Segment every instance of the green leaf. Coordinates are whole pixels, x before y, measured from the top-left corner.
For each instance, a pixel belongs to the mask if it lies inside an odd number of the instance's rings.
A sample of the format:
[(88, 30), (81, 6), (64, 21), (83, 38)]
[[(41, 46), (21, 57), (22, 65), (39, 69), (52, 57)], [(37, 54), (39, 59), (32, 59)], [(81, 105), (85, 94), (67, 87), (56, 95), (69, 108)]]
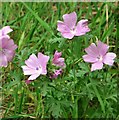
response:
[(100, 103), (103, 113), (105, 113), (105, 106), (103, 101), (98, 91), (98, 88), (97, 90), (95, 83), (94, 85), (91, 79), (90, 80), (92, 84), (92, 86), (98, 99), (98, 100)]
[(54, 38), (52, 39), (51, 40), (50, 38), (49, 43), (53, 43), (51, 44), (55, 43), (60, 42), (64, 40), (64, 38)]

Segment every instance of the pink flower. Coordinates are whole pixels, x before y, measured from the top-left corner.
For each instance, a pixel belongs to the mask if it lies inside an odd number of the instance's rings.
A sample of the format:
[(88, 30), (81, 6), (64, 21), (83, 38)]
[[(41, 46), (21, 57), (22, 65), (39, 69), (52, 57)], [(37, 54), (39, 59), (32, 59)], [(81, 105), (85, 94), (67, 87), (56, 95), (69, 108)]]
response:
[(106, 64), (112, 66), (114, 62), (114, 57), (115, 59), (116, 55), (117, 54), (110, 52), (107, 53), (107, 52), (109, 48), (109, 46), (105, 44), (100, 41), (98, 41), (97, 46), (93, 43), (87, 48), (85, 50), (87, 54), (88, 55), (84, 55), (83, 58), (85, 62), (93, 63), (92, 64), (91, 71), (95, 71), (96, 70), (101, 69), (103, 68), (103, 64)]
[(12, 60), (15, 54), (15, 50), (17, 47), (18, 46), (14, 44), (14, 41), (7, 36), (4, 36), (0, 37), (0, 67), (7, 67), (8, 63), (8, 62)]
[(31, 55), (28, 60), (25, 61), (26, 66), (22, 66), (22, 68), (25, 76), (26, 75), (32, 75), (27, 79), (30, 80), (34, 80), (40, 75), (46, 75), (47, 73), (47, 68), (46, 70), (47, 63), (49, 59), (49, 56), (43, 55), (43, 54), (39, 52), (38, 55), (38, 56), (37, 58), (35, 54), (33, 54)]
[(7, 26), (3, 27), (0, 31), (0, 37), (7, 36), (9, 38), (10, 38), (7, 34), (13, 31), (10, 27), (11, 26)]
[(89, 32), (90, 30), (88, 27), (88, 20), (84, 19), (86, 20), (80, 20), (77, 24), (76, 26), (77, 18), (76, 12), (71, 12), (73, 13), (63, 15), (63, 18), (64, 22), (60, 21), (58, 21), (57, 28), (58, 31), (61, 32), (62, 36), (65, 38), (71, 39), (75, 36), (80, 36), (86, 34), (86, 32)]
[(25, 80), (26, 84), (30, 84), (31, 82), (31, 80)]
[(58, 69), (60, 70), (55, 70), (54, 74), (50, 76), (51, 79), (55, 79), (56, 78), (60, 75), (61, 75), (63, 71), (61, 70), (63, 69)]
[(55, 53), (52, 61), (54, 65), (61, 67), (65, 67), (64, 58), (61, 57), (62, 53), (61, 52), (55, 51)]

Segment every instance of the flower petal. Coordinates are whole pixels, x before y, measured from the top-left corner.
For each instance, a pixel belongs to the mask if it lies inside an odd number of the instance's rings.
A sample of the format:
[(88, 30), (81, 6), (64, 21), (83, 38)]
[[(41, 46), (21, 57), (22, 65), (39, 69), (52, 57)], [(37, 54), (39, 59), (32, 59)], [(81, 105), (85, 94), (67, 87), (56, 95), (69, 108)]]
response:
[(60, 75), (61, 75), (63, 71), (61, 70), (63, 69), (58, 69), (60, 70), (55, 70), (54, 72), (50, 77), (51, 79), (56, 78)]
[(62, 33), (60, 34), (65, 38), (72, 39), (74, 36), (73, 32), (72, 34), (71, 31), (63, 22), (59, 21), (58, 22), (57, 27), (58, 25), (57, 30)]
[(9, 44), (7, 44), (9, 40), (9, 38), (5, 36), (1, 37), (0, 36), (1, 46), (3, 48), (4, 48)]
[(95, 57), (93, 57), (89, 55), (83, 55), (83, 58), (85, 62), (93, 63), (98, 61), (99, 60)]
[(71, 12), (73, 13), (63, 15), (63, 19), (65, 24), (71, 29), (73, 29), (74, 28), (76, 24), (77, 18), (76, 12)]
[(86, 34), (86, 32), (89, 32), (90, 30), (88, 26), (88, 20), (80, 20), (77, 24), (76, 28), (75, 29), (75, 34), (76, 36), (80, 36)]
[(26, 75), (30, 75), (38, 73), (35, 69), (30, 68), (27, 66), (21, 66), (23, 70), (25, 76)]
[(0, 32), (2, 32), (2, 35), (7, 35), (9, 33), (13, 31), (10, 27), (11, 26), (5, 26), (5, 28), (4, 26)]
[(57, 24), (57, 29), (58, 31), (63, 33), (64, 32), (70, 32), (70, 28), (63, 22), (62, 21), (58, 21)]
[(9, 37), (4, 36), (1, 38), (0, 39), (1, 42), (0, 45), (2, 48), (3, 49), (9, 49), (7, 50), (14, 51), (17, 47), (17, 45), (13, 43), (15, 42), (13, 40), (8, 38)]
[(72, 39), (74, 36), (75, 35), (70, 32), (64, 32), (62, 33), (61, 33), (64, 38)]
[(85, 49), (86, 53), (90, 56), (95, 57), (95, 58), (99, 56), (98, 50), (95, 44), (96, 43), (92, 43), (89, 47)]
[(6, 57), (0, 50), (0, 67), (7, 67), (8, 62)]
[(58, 52), (57, 49), (54, 54), (54, 58), (52, 59), (57, 59), (61, 57), (62, 56), (62, 52)]
[(33, 74), (27, 79), (30, 80), (34, 80), (41, 74), (35, 73), (37, 74)]
[(99, 70), (103, 68), (103, 63), (101, 62), (97, 62), (93, 64), (92, 63), (91, 71)]
[(105, 55), (109, 48), (109, 46), (100, 41), (98, 41), (97, 46), (98, 51), (99, 49), (99, 54), (103, 56)]
[(32, 54), (29, 58), (29, 59), (25, 61), (25, 64), (29, 67), (36, 69), (36, 67), (39, 67), (40, 63), (38, 58), (37, 58), (35, 54)]
[(107, 53), (104, 57), (103, 62), (108, 65), (112, 66), (114, 62), (114, 60), (113, 60), (116, 56), (116, 54), (111, 52)]
[(9, 62), (10, 61), (13, 59), (13, 58), (15, 54), (15, 51), (4, 49), (4, 54)]
[(11, 39), (9, 39), (6, 46), (4, 48), (11, 50), (15, 50), (17, 47), (17, 45), (15, 45), (13, 40)]
[(38, 58), (41, 66), (42, 68), (42, 73), (40, 73), (44, 75), (47, 74), (47, 68), (46, 70), (47, 62), (48, 62), (50, 57), (42, 54), (42, 53), (39, 52), (38, 54)]

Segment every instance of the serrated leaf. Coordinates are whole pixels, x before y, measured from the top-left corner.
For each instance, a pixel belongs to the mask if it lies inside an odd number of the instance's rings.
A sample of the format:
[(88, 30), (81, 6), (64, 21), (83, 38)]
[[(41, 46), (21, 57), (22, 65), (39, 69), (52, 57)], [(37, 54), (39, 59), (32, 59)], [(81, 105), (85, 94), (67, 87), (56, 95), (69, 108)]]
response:
[(60, 42), (64, 40), (64, 38), (52, 38), (54, 39), (50, 39), (49, 42), (49, 43), (53, 43), (51, 44), (58, 42)]

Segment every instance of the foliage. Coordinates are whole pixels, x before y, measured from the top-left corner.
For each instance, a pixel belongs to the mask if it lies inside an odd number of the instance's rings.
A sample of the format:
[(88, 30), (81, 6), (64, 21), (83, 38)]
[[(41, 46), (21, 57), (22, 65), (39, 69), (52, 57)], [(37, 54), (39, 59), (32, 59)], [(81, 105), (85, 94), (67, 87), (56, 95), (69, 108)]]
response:
[[(89, 118), (106, 118), (118, 119), (118, 114), (117, 103), (118, 99), (117, 92), (119, 61), (118, 57), (116, 58), (115, 63), (112, 67), (106, 66), (101, 70), (90, 72), (90, 65), (82, 60), (82, 55), (84, 55), (84, 48), (88, 47), (90, 43), (94, 42), (98, 39), (104, 42), (109, 42), (110, 50), (118, 54), (118, 42), (119, 24), (117, 21), (118, 3), (76, 3), (78, 2), (70, 3), (16, 3), (12, 3), (2, 3), (2, 13), (3, 11), (2, 22), (3, 26), (9, 25), (14, 31), (10, 35), (18, 46), (17, 50), (16, 55), (12, 63), (11, 62), (7, 68), (1, 68), (2, 75), (1, 73), (2, 105), (1, 104), (2, 112), (2, 118), (21, 118), (25, 117), (36, 118), (82, 118), (84, 119)], [(65, 59), (66, 67), (63, 72), (62, 76), (60, 76), (56, 79), (52, 80), (49, 78), (49, 74), (46, 76), (41, 76), (36, 80), (28, 85), (25, 82), (28, 76), (24, 76), (21, 67), (26, 59), (33, 53), (37, 54), (38, 52), (42, 52), (52, 57), (55, 50), (62, 51), (62, 55)], [(84, 18), (89, 20), (89, 26), (91, 30), (89, 33), (84, 36), (76, 37), (72, 40), (63, 39), (56, 29), (57, 27), (57, 20), (63, 20), (61, 15), (75, 11), (76, 11), (79, 20)]]

